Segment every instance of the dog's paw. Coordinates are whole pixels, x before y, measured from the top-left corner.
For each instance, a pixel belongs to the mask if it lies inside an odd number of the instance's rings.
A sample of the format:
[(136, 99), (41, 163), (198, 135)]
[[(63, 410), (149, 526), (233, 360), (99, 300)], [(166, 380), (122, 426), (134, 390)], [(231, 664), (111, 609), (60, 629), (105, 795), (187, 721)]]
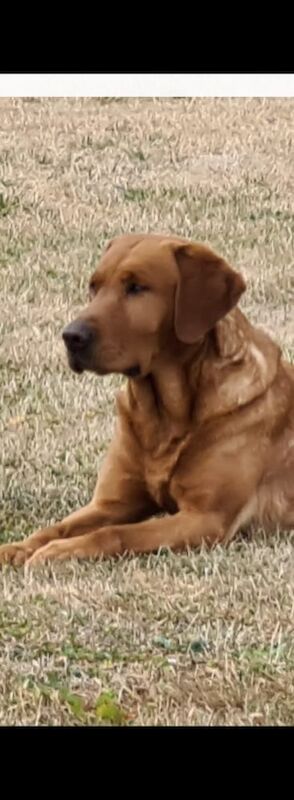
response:
[(51, 560), (68, 558), (68, 550), (70, 549), (67, 542), (55, 540), (43, 546), (42, 546), (35, 550), (28, 559), (26, 565), (28, 568), (37, 566), (39, 564), (43, 564)]
[(16, 566), (19, 566), (25, 563), (25, 562), (32, 554), (32, 550), (26, 547), (23, 542), (13, 542), (13, 543), (0, 546), (0, 565), (8, 564), (12, 564)]

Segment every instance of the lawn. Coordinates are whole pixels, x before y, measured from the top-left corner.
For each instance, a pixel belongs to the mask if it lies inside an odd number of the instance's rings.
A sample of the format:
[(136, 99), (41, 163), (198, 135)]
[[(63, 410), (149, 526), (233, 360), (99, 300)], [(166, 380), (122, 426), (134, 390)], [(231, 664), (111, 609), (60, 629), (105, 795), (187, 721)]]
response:
[[(252, 321), (265, 326), (282, 345), (285, 355), (294, 361), (293, 287), (294, 177), (293, 128), (294, 99), (10, 99), (0, 98), (0, 427), (2, 446), (0, 461), (0, 540), (21, 537), (61, 517), (88, 501), (113, 430), (115, 390), (122, 379), (73, 374), (68, 368), (60, 333), (66, 322), (72, 319), (87, 299), (87, 281), (107, 240), (117, 233), (139, 231), (174, 233), (207, 242), (244, 273), (249, 286), (240, 304)], [(43, 567), (27, 575), (8, 566), (0, 572), (0, 725), (147, 725), (294, 725), (294, 588), (293, 533), (268, 537), (261, 531), (236, 538), (229, 547), (175, 554), (164, 551), (157, 555), (80, 564), (76, 562)]]

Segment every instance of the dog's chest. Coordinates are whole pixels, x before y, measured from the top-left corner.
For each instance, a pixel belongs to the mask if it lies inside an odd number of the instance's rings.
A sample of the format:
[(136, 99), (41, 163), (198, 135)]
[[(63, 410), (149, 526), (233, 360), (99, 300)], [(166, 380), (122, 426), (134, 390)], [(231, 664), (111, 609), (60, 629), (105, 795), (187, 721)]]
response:
[(170, 513), (175, 513), (178, 508), (176, 499), (174, 489), (176, 483), (175, 479), (177, 468), (181, 455), (187, 444), (186, 436), (180, 441), (172, 441), (163, 445), (156, 450), (145, 452), (144, 457), (144, 469), (146, 485), (149, 493), (158, 505), (161, 508)]
[[(138, 456), (143, 467), (144, 480), (149, 494), (160, 508), (170, 513), (175, 513), (177, 509), (177, 503), (175, 495), (175, 478), (178, 464), (182, 454), (189, 444), (191, 437), (191, 425), (186, 414), (172, 415), (169, 410), (161, 403), (155, 402), (155, 397), (151, 384), (147, 381), (136, 385), (135, 403), (133, 396), (129, 396), (129, 413), (135, 435), (140, 448)], [(179, 403), (176, 411), (183, 410), (183, 404)]]

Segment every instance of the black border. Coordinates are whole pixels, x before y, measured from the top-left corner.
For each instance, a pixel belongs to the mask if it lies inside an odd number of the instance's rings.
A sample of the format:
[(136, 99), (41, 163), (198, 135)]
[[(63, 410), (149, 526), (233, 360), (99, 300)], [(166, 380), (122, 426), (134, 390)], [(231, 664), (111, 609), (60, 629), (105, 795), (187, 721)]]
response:
[(291, 14), (282, 6), (235, 5), (201, 4), (137, 5), (102, 4), (65, 7), (53, 3), (44, 12), (37, 7), (22, 6), (4, 5), (1, 14), (0, 73), (61, 74), (103, 74), (107, 73), (154, 74), (209, 74), (220, 73), (281, 74), (294, 73), (294, 58)]

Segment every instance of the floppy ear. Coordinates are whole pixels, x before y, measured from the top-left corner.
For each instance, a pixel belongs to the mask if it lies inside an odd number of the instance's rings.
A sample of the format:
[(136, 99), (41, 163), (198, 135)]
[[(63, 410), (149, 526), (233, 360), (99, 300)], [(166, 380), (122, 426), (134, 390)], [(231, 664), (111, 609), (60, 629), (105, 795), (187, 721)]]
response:
[(189, 344), (194, 343), (206, 333), (235, 306), (246, 287), (245, 283), (241, 275), (233, 270), (226, 262), (207, 247), (200, 244), (173, 244), (174, 253), (179, 271), (179, 282), (176, 290), (175, 305), (175, 329), (177, 337), (180, 341)]

